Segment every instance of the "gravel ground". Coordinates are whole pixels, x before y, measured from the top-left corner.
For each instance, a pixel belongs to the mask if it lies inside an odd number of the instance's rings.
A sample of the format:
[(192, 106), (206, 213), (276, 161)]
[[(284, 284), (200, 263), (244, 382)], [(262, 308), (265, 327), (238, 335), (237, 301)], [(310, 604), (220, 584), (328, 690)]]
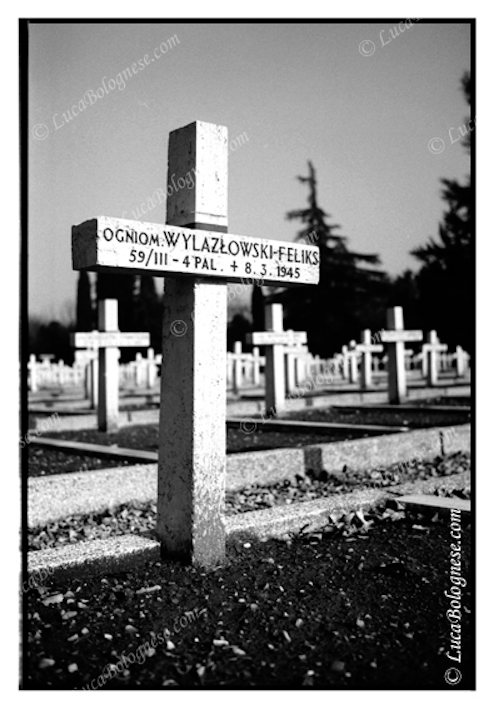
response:
[[(423, 480), (433, 477), (443, 477), (456, 473), (470, 471), (470, 454), (458, 453), (428, 461), (408, 461), (407, 465), (398, 464), (385, 468), (378, 468), (363, 472), (349, 472), (338, 476), (323, 474), (317, 479), (301, 476), (294, 482), (285, 481), (266, 487), (255, 485), (236, 492), (226, 492), (225, 513), (229, 515), (312, 500), (368, 487), (383, 488), (413, 480)], [(156, 525), (156, 503), (134, 505), (124, 505), (106, 512), (72, 516), (29, 531), (27, 540), (29, 550), (38, 550), (83, 541), (106, 538), (122, 534), (152, 532)], [(462, 498), (471, 491), (460, 491)]]
[(419, 407), (428, 406), (471, 406), (471, 397), (467, 395), (462, 396), (446, 396), (427, 399), (417, 399), (410, 403)]
[[(424, 412), (423, 408), (418, 408), (416, 412), (402, 411), (391, 412), (376, 410), (342, 411), (338, 409), (314, 409), (288, 414), (283, 418), (316, 422), (397, 426), (407, 426), (411, 428), (424, 428), (434, 426), (447, 426), (470, 422), (470, 413), (445, 413)], [(252, 432), (252, 420), (249, 416), (246, 431), (240, 426), (227, 429), (227, 452), (231, 453), (289, 447), (296, 448), (319, 443), (326, 443), (365, 437), (376, 433), (364, 435), (360, 432), (338, 431), (323, 433), (290, 433), (263, 431), (259, 426)], [(129, 464), (133, 461), (104, 459), (93, 456), (70, 454), (38, 447), (34, 438), (28, 449), (28, 476), (52, 475), (68, 472), (101, 469)], [(105, 433), (94, 430), (50, 432), (49, 437), (65, 440), (76, 440), (110, 446), (115, 445), (132, 449), (152, 451), (158, 451), (158, 424), (126, 426), (115, 433)], [(444, 399), (430, 400), (429, 404), (443, 403)], [(466, 397), (457, 397), (456, 402), (463, 401)]]
[(406, 426), (410, 428), (424, 428), (436, 426), (442, 426), (457, 425), (461, 423), (468, 423), (471, 419), (470, 413), (460, 411), (456, 412), (441, 412), (427, 411), (427, 406), (454, 405), (462, 406), (467, 404), (445, 403), (441, 400), (430, 400), (426, 402), (420, 402), (415, 411), (407, 409), (401, 412), (397, 405), (396, 411), (363, 408), (352, 410), (341, 410), (337, 408), (315, 408), (287, 414), (284, 418), (294, 420), (318, 422), (392, 426)]
[(470, 534), (467, 516), (463, 516), (461, 572), (467, 583), (461, 594), (462, 684), (449, 688), (444, 679), (445, 670), (456, 664), (445, 656), (450, 649), (450, 623), (445, 615), (450, 603), (443, 593), (451, 588), (449, 551), (451, 539), (447, 521), (404, 512), (395, 508), (380, 508), (363, 518), (351, 517), (322, 533), (297, 536), (285, 541), (238, 542), (229, 546), (226, 566), (207, 573), (172, 562), (149, 563), (130, 573), (60, 582), (49, 580), (25, 593), (24, 687), (28, 689), (190, 689), (195, 688), (362, 689), (471, 689), (474, 685), (471, 584), (469, 565)]
[[(279, 448), (297, 448), (318, 443), (326, 443), (364, 437), (361, 432), (297, 433), (266, 432), (257, 430), (251, 434), (236, 427), (227, 429), (227, 453), (232, 453)], [(135, 462), (122, 459), (99, 458), (95, 456), (72, 454), (37, 446), (34, 438), (28, 449), (28, 476), (40, 476), (87, 470), (94, 470), (135, 464)], [(50, 432), (47, 437), (73, 441), (75, 440), (109, 446), (115, 445), (119, 447), (158, 452), (158, 424), (147, 424), (122, 427), (117, 433), (105, 433), (95, 430)]]

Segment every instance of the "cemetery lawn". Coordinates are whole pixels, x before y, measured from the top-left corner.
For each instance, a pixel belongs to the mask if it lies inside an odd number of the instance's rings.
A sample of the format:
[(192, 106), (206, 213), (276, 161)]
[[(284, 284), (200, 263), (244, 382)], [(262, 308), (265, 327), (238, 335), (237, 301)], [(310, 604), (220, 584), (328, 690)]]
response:
[[(443, 673), (455, 663), (448, 659), (451, 626), (445, 615), (448, 609), (450, 529), (448, 519), (401, 512), (395, 504), (358, 518), (354, 516), (324, 532), (265, 542), (238, 540), (229, 544), (226, 566), (207, 572), (170, 562), (149, 563), (128, 573), (63, 581), (49, 580), (25, 593), (25, 689), (81, 689), (89, 686), (102, 689), (171, 688), (388, 689), (448, 689)], [(471, 588), (469, 583), (462, 589), (461, 652), (462, 689), (473, 688), (471, 609)], [(463, 515), (461, 573), (469, 580), (470, 529), (467, 515)]]

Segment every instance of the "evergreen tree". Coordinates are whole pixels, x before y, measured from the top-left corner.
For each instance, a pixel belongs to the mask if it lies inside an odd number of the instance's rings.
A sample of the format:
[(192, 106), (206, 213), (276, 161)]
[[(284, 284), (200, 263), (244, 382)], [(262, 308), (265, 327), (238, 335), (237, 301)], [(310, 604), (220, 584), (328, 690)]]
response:
[(73, 326), (73, 322), (70, 328), (58, 321), (52, 321), (48, 323), (42, 323), (37, 330), (36, 337), (31, 350), (37, 355), (44, 354), (53, 354), (55, 363), (61, 358), (66, 364), (71, 365), (74, 359), (74, 351), (70, 341), (70, 331)]
[(89, 277), (87, 271), (80, 271), (79, 275), (77, 293), (76, 320), (76, 327), (77, 331), (90, 331), (95, 327), (94, 316), (91, 298), (91, 289)]
[[(118, 318), (119, 330), (123, 332), (135, 331), (137, 326), (135, 314), (135, 294), (136, 276), (128, 274), (97, 273), (97, 297), (98, 301), (106, 299), (116, 299), (118, 302)], [(121, 354), (120, 361), (125, 362), (133, 360), (138, 350), (137, 348), (121, 348)]]
[(140, 286), (135, 309), (137, 325), (140, 331), (149, 332), (151, 345), (157, 354), (161, 352), (162, 309), (161, 301), (157, 293), (153, 276), (149, 274), (140, 275)]
[[(447, 204), (447, 209), (444, 213), (442, 222), (439, 226), (439, 237), (437, 241), (430, 237), (426, 245), (416, 248), (411, 252), (422, 264), (416, 278), (419, 294), (419, 307), (423, 321), (423, 329), (436, 329), (440, 338), (453, 348), (457, 344), (462, 345), (467, 351), (472, 352), (474, 345), (474, 238), (472, 233), (471, 190), (470, 177), (463, 183), (453, 180), (441, 179), (443, 186), (442, 197)], [(466, 101), (470, 104), (470, 77), (466, 73), (461, 82)], [(471, 133), (465, 131), (463, 145), (469, 153), (471, 146)]]
[(259, 332), (265, 330), (265, 316), (264, 307), (265, 307), (263, 291), (261, 286), (254, 284), (252, 293), (251, 306), (253, 332)]
[[(416, 274), (408, 268), (404, 273), (396, 277), (392, 282), (391, 293), (387, 303), (389, 307), (398, 305), (403, 308), (405, 320), (405, 325), (407, 329), (423, 329), (423, 320), (419, 302), (419, 291)], [(406, 346), (413, 347), (413, 342)]]
[(314, 355), (329, 356), (350, 340), (357, 337), (360, 330), (366, 328), (377, 329), (383, 325), (385, 302), (389, 287), (389, 280), (384, 272), (370, 267), (379, 265), (380, 261), (378, 254), (364, 254), (350, 251), (346, 244), (348, 238), (334, 233), (341, 228), (326, 221), (330, 216), (319, 206), (317, 196), (317, 183), (315, 169), (309, 160), (309, 175), (305, 177), (298, 176), (298, 180), (309, 187), (308, 208), (289, 211), (286, 219), (302, 221), (303, 226), (295, 239), (320, 248), (320, 281), (318, 285), (287, 289), (271, 296), (270, 300), (281, 301), (284, 305), (286, 327), (307, 331), (309, 348)]
[(246, 334), (252, 331), (252, 325), (249, 319), (242, 313), (236, 313), (228, 324), (227, 329), (227, 351), (233, 351), (234, 347), (234, 343), (238, 341), (242, 342), (242, 351), (248, 351), (251, 349), (251, 345), (246, 345)]

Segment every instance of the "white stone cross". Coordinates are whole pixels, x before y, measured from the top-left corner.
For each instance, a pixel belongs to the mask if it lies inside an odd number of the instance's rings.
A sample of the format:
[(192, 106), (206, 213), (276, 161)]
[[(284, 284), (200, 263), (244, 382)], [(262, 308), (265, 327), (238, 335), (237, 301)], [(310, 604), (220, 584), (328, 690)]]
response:
[(466, 353), (461, 346), (457, 345), (455, 353), (456, 352), (454, 356), (455, 360), (456, 372), (458, 378), (464, 376), (466, 367)]
[(37, 376), (38, 364), (36, 360), (36, 354), (31, 354), (29, 358), (28, 368), (29, 370), (29, 388), (32, 393), (36, 393), (38, 390), (38, 380)]
[(361, 389), (369, 389), (372, 385), (372, 353), (383, 352), (383, 345), (372, 343), (371, 332), (369, 329), (364, 329), (361, 334), (361, 343), (356, 346), (357, 350), (362, 353), (361, 368)]
[(178, 180), (192, 170), (197, 177), (191, 188), (174, 191), (167, 198), (167, 224), (153, 224), (99, 216), (72, 229), (73, 268), (77, 270), (147, 273), (165, 277), (161, 385), (161, 401), (159, 435), (157, 532), (164, 556), (211, 568), (225, 560), (225, 531), (223, 518), (226, 464), (226, 361), (227, 283), (261, 279), (264, 285), (318, 284), (319, 278), (319, 248), (314, 246), (227, 234), (227, 179), (228, 135), (226, 127), (203, 122), (196, 122), (169, 133), (168, 172)]
[(427, 335), (427, 341), (422, 347), (422, 354), (427, 363), (426, 369), (427, 383), (428, 386), (433, 386), (437, 385), (438, 379), (438, 364), (437, 353), (447, 351), (447, 345), (440, 343), (435, 330), (431, 330)]
[(387, 309), (387, 324), (388, 330), (381, 330), (381, 341), (386, 345), (387, 355), (388, 383), (389, 401), (393, 404), (398, 404), (403, 402), (406, 396), (405, 346), (405, 342), (416, 341), (420, 341), (424, 338), (421, 330), (412, 330), (408, 331), (404, 330), (403, 311), (401, 305)]
[(347, 345), (343, 345), (341, 354), (342, 358), (341, 362), (342, 364), (342, 377), (345, 381), (349, 379), (349, 354)]
[(292, 347), (297, 344), (302, 345), (308, 341), (306, 332), (283, 331), (283, 306), (279, 303), (270, 303), (265, 306), (265, 324), (266, 330), (261, 332), (247, 333), (247, 340), (250, 344), (266, 347), (265, 382), (265, 399), (266, 413), (270, 416), (276, 416), (285, 409), (285, 346)]
[(245, 357), (242, 352), (242, 342), (236, 341), (234, 344), (234, 351), (231, 357), (233, 364), (233, 389), (234, 393), (238, 394), (243, 384), (243, 358)]
[(304, 345), (304, 346), (299, 347), (300, 353), (296, 356), (295, 375), (295, 381), (296, 387), (300, 387), (305, 381), (307, 377), (307, 370), (308, 362), (310, 355), (308, 347)]
[(295, 392), (296, 388), (302, 384), (305, 378), (305, 365), (308, 352), (308, 348), (304, 345), (300, 345), (292, 347), (289, 346), (285, 347), (285, 371), (286, 391), (289, 395)]
[[(118, 396), (119, 370), (118, 360), (119, 356), (119, 347), (143, 347), (149, 345), (150, 338), (149, 333), (139, 333), (119, 332), (118, 327), (118, 301), (114, 299), (107, 299), (98, 302), (98, 323), (99, 331), (73, 333), (71, 337), (72, 345), (77, 348), (90, 348), (99, 350), (98, 382), (98, 428), (102, 431), (114, 431), (118, 429), (119, 425)], [(93, 365), (93, 373), (96, 369)]]
[(85, 394), (89, 401), (90, 407), (96, 410), (98, 406), (98, 395), (99, 365), (99, 359), (97, 353), (96, 356), (91, 359), (87, 362), (85, 373)]
[(261, 361), (260, 352), (258, 347), (253, 347), (252, 354), (253, 358), (252, 373), (252, 381), (255, 386), (259, 386), (260, 382), (260, 371)]
[(42, 363), (42, 366), (48, 366), (51, 364), (51, 360), (53, 360), (55, 356), (56, 355), (50, 354), (40, 354), (40, 358)]
[(157, 369), (154, 350), (152, 347), (147, 349), (146, 386), (148, 389), (152, 389), (156, 381), (157, 375)]
[(348, 348), (346, 354), (349, 361), (349, 379), (350, 383), (356, 383), (358, 378), (358, 361), (361, 355), (357, 347), (357, 344), (355, 340), (351, 340)]

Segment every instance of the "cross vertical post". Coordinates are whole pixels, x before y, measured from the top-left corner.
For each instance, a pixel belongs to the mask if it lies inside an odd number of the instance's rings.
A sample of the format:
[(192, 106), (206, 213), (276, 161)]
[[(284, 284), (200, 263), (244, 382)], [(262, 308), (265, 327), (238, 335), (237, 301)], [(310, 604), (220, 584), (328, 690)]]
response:
[(253, 347), (252, 353), (253, 357), (252, 382), (257, 387), (260, 383), (260, 353), (258, 347)]
[[(158, 479), (158, 511), (157, 532), (165, 556), (179, 559), (205, 567), (212, 567), (223, 561), (225, 553), (225, 531), (222, 516), (224, 503), (226, 431), (226, 356), (227, 282), (180, 275), (165, 278), (165, 286), (162, 346), (161, 402), (167, 401), (160, 409)], [(175, 174), (176, 183), (192, 170), (196, 176), (193, 188), (174, 191), (167, 199), (167, 223), (227, 233), (227, 174), (228, 136), (226, 127), (198, 122), (169, 133), (168, 183)]]
[(422, 348), (421, 356), (420, 354), (421, 360), (421, 371), (423, 379), (427, 378), (428, 368), (428, 359), (425, 351)]
[(349, 365), (348, 346), (344, 345), (342, 347), (342, 377), (345, 381), (349, 379)]
[(308, 349), (307, 345), (300, 348), (301, 354), (296, 358), (295, 371), (295, 383), (296, 387), (300, 387), (306, 378), (307, 357)]
[(358, 378), (358, 363), (359, 353), (356, 347), (356, 340), (351, 340), (349, 344), (348, 356), (349, 360), (349, 379), (350, 383), (356, 383)]
[(98, 368), (99, 370), (98, 354), (95, 352), (95, 356), (87, 362), (85, 372), (85, 379), (86, 395), (89, 400), (91, 408), (97, 409), (98, 405), (98, 381), (99, 375)]
[[(119, 420), (118, 399), (118, 377), (119, 373), (118, 364), (119, 351), (117, 346), (111, 347), (99, 348), (98, 405), (98, 430), (111, 432), (118, 429)], [(98, 302), (98, 327), (100, 332), (118, 332), (118, 301), (114, 299), (106, 299)]]
[(356, 346), (357, 350), (362, 353), (360, 376), (362, 389), (369, 389), (372, 385), (372, 353), (383, 352), (383, 346), (378, 344), (372, 344), (371, 331), (368, 329), (362, 331), (361, 336), (361, 343)]
[(456, 369), (456, 374), (458, 378), (464, 376), (465, 370), (465, 359), (464, 352), (461, 346), (456, 347), (455, 361)]
[(296, 385), (296, 364), (299, 348), (285, 348), (285, 385), (286, 393), (289, 395), (294, 392)]
[(29, 388), (32, 393), (36, 393), (38, 391), (37, 370), (37, 366), (36, 355), (31, 354), (29, 360), (28, 366), (29, 372)]
[(292, 348), (296, 345), (303, 345), (308, 341), (306, 332), (283, 331), (283, 307), (281, 303), (270, 303), (265, 306), (265, 324), (266, 330), (261, 332), (248, 333), (246, 337), (248, 344), (265, 346), (265, 391), (266, 413), (270, 416), (276, 416), (285, 409), (286, 404), (285, 395), (285, 351), (286, 347)]
[[(279, 344), (274, 344), (266, 347), (265, 354), (266, 359), (265, 374), (266, 402), (266, 413), (272, 412), (273, 415), (277, 415), (285, 409), (285, 375), (284, 346)], [(283, 333), (283, 308), (281, 303), (273, 303), (265, 306), (265, 323), (266, 331), (276, 333)]]
[[(403, 402), (406, 396), (406, 378), (404, 353), (405, 345), (403, 341), (396, 341), (398, 342), (389, 343), (387, 348), (388, 364), (388, 376), (389, 398), (390, 403), (394, 403), (398, 404)], [(387, 329), (400, 331), (404, 330), (403, 311), (400, 306), (387, 309)]]
[(243, 370), (242, 347), (242, 342), (236, 341), (234, 344), (234, 351), (232, 356), (233, 360), (233, 390), (235, 394), (238, 394), (243, 384)]
[(387, 324), (388, 330), (381, 330), (381, 342), (386, 343), (387, 357), (388, 385), (389, 399), (390, 403), (399, 404), (403, 402), (406, 396), (405, 342), (414, 341), (419, 341), (423, 339), (423, 335), (422, 331), (416, 330), (404, 331), (403, 310), (401, 306), (397, 306), (387, 309)]
[(155, 354), (153, 348), (147, 348), (146, 382), (147, 389), (152, 389), (156, 381), (156, 371)]
[(118, 331), (118, 301), (114, 299), (106, 299), (98, 302), (98, 321), (99, 331), (71, 333), (71, 344), (77, 348), (89, 348), (100, 351), (91, 362), (91, 404), (99, 406), (97, 417), (99, 430), (108, 432), (117, 430), (119, 426), (118, 398), (119, 392), (119, 360), (120, 352), (119, 347), (144, 346), (149, 345), (149, 333), (123, 333)]
[(440, 343), (435, 330), (431, 330), (427, 335), (427, 340), (422, 349), (423, 356), (427, 363), (427, 386), (436, 386), (438, 382), (438, 355), (439, 353), (447, 350), (447, 345)]

